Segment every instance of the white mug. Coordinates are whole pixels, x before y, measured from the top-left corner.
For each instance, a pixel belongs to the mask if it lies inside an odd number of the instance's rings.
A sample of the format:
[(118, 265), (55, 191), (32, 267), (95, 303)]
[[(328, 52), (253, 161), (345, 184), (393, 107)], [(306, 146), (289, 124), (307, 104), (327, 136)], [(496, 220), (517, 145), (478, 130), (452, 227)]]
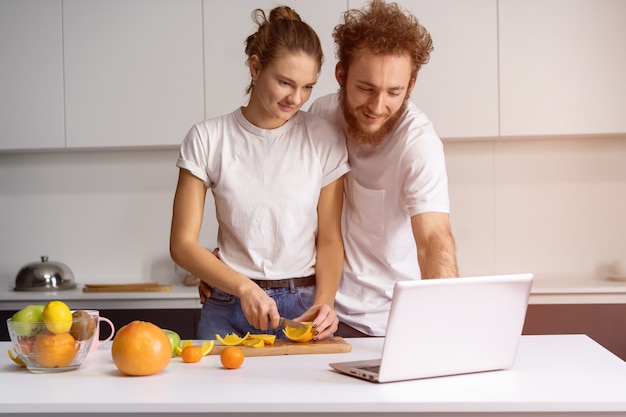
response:
[[(112, 322), (107, 318), (100, 316), (99, 310), (85, 310), (96, 321), (96, 326), (94, 331), (93, 340), (90, 348), (90, 352), (96, 351), (100, 346), (109, 341), (113, 338), (115, 332), (115, 328)], [(100, 339), (100, 322), (104, 322), (108, 324), (110, 328), (110, 334), (106, 337), (104, 339)]]

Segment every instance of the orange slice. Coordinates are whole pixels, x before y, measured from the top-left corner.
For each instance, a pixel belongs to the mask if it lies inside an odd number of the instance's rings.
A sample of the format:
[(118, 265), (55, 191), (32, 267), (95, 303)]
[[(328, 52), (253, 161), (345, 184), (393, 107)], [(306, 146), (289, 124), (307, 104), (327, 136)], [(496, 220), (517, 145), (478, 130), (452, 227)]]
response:
[(242, 337), (241, 337), (234, 333), (230, 333), (228, 334), (223, 338), (218, 334), (215, 335), (216, 339), (223, 345), (230, 346), (234, 346), (242, 344), (250, 335), (249, 331), (247, 334)]
[(314, 334), (312, 326), (312, 322), (304, 322), (308, 327), (296, 327), (286, 326), (283, 331), (287, 338), (295, 342), (307, 342), (314, 338), (315, 334)]
[(214, 341), (212, 340), (210, 341), (204, 341), (201, 345), (201, 347), (203, 355), (204, 356), (208, 355), (212, 350), (214, 346)]
[(26, 366), (22, 359), (19, 356), (16, 352), (14, 347), (14, 350), (8, 350), (8, 354), (11, 359), (18, 365), (24, 367)]
[(265, 342), (260, 338), (253, 336), (251, 336), (242, 342), (242, 346), (250, 347), (255, 348), (261, 348), (265, 346)]
[(276, 335), (268, 334), (253, 334), (254, 337), (262, 339), (264, 343), (264, 345), (269, 346), (273, 346), (276, 339)]

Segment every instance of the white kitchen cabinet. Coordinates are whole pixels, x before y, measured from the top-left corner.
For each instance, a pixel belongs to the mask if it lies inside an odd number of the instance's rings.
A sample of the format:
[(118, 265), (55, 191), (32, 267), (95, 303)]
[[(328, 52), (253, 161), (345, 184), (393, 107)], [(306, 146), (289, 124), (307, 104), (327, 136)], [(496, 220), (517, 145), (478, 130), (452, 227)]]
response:
[(66, 118), (67, 148), (124, 147), (178, 145), (191, 124), (204, 118), (202, 28), (202, 0), (64, 0), (63, 9)]
[(626, 133), (626, 0), (499, 0), (500, 68), (501, 96), (501, 136), (517, 136)]
[(301, 0), (286, 0), (279, 3), (272, 0), (239, 0), (235, 2), (204, 0), (204, 26), (206, 93), (206, 118), (212, 118), (230, 112), (247, 103), (248, 97), (244, 92), (250, 81), (249, 71), (245, 63), (247, 58), (244, 51), (246, 38), (257, 30), (256, 24), (252, 21), (251, 14), (254, 9), (261, 8), (267, 13), (278, 4), (291, 6), (317, 33), (321, 41), (325, 59), (320, 76), (309, 101), (302, 107), (306, 110), (317, 97), (337, 91), (338, 86), (334, 76), (335, 57), (332, 30), (339, 21), (347, 6), (346, 1), (328, 0), (305, 1)]
[(61, 0), (0, 0), (0, 150), (16, 150), (61, 148), (65, 146), (63, 103), (62, 25)]
[[(434, 124), (436, 130), (442, 138), (491, 137), (498, 136), (498, 101), (497, 0), (399, 0), (399, 4), (414, 14), (430, 33), (433, 40), (434, 50), (429, 61), (419, 72), (416, 86), (410, 98), (425, 112)], [(349, 0), (349, 8), (360, 8), (366, 4), (367, 0)]]

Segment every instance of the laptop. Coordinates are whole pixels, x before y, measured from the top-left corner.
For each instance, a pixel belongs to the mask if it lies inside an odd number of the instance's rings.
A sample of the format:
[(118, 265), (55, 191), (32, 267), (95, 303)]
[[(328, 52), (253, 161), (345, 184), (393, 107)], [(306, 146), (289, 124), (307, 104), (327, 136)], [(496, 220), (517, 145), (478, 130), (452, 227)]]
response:
[(379, 383), (471, 373), (505, 369), (511, 367), (515, 360), (524, 322), (533, 278), (533, 273), (402, 281), (395, 284), (381, 359), (329, 363), (335, 371), (370, 381)]

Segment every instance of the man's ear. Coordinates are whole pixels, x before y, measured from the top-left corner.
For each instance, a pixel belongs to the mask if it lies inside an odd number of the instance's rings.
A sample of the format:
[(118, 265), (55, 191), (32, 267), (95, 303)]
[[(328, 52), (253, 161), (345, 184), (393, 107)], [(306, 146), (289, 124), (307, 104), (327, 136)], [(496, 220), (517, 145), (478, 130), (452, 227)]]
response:
[(407, 95), (408, 95), (412, 92), (414, 88), (416, 83), (417, 75), (410, 79), (409, 84), (407, 90)]
[(343, 84), (345, 80), (345, 70), (343, 64), (340, 62), (338, 62), (335, 67), (335, 77), (340, 86), (343, 87)]

